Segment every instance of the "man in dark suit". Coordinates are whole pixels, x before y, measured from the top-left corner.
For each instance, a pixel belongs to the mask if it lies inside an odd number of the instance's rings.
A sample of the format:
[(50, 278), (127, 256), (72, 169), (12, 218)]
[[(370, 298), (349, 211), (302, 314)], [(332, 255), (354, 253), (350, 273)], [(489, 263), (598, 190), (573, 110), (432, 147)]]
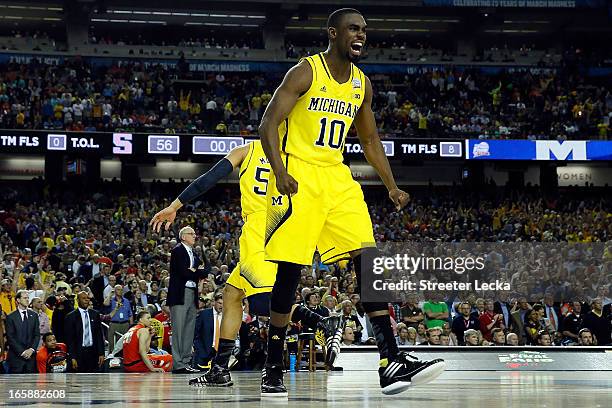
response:
[(223, 304), (223, 295), (219, 293), (214, 296), (213, 307), (205, 309), (199, 312), (196, 321), (195, 330), (194, 347), (195, 351), (194, 358), (194, 365), (199, 367), (204, 368), (217, 352), (220, 335), (220, 325), (222, 316)]
[(195, 325), (198, 295), (198, 282), (207, 276), (210, 271), (210, 265), (203, 265), (192, 249), (197, 238), (193, 228), (187, 226), (182, 228), (179, 232), (180, 243), (171, 251), (170, 266), (170, 278), (168, 292), (167, 303), (170, 307), (173, 327), (172, 338), (173, 373), (191, 373), (200, 371), (190, 366), (192, 358), (192, 349), (194, 342)]
[(84, 291), (77, 294), (78, 308), (66, 315), (64, 328), (68, 350), (72, 363), (73, 370), (79, 372), (97, 372), (104, 361), (104, 340), (102, 332), (100, 316), (99, 312), (93, 309), (89, 309), (90, 301), (88, 294)]
[(562, 333), (563, 329), (563, 316), (560, 309), (559, 305), (554, 302), (553, 294), (551, 292), (546, 292), (544, 297), (543, 305), (545, 310), (545, 318), (548, 319), (549, 324), (550, 328), (554, 330)]
[(94, 305), (99, 311), (102, 306), (104, 299), (104, 290), (109, 283), (110, 266), (106, 264), (98, 264), (100, 266), (98, 275), (93, 277), (89, 285), (94, 296)]
[(56, 301), (52, 316), (51, 323), (52, 332), (56, 335), (57, 342), (64, 343), (67, 343), (64, 327), (66, 315), (74, 310), (74, 298), (66, 296), (66, 288), (62, 286), (63, 287), (58, 287), (57, 292)]
[(8, 356), (7, 361), (9, 366), (10, 372), (15, 374), (36, 372), (36, 352), (40, 339), (39, 319), (37, 314), (33, 311), (28, 309), (29, 298), (26, 290), (19, 290), (16, 295), (17, 309), (8, 315), (5, 322), (8, 347)]
[(582, 324), (582, 328), (588, 328), (591, 332), (597, 342), (596, 345), (603, 346), (610, 344), (612, 330), (609, 316), (605, 315), (603, 309), (602, 298), (593, 298), (591, 305), (591, 310), (585, 314)]

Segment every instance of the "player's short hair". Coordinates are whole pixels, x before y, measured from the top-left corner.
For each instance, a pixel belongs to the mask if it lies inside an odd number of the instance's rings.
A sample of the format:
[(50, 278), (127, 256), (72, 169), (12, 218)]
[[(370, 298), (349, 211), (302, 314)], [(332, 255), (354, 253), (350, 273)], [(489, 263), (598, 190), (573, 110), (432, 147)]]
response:
[(343, 16), (351, 14), (355, 14), (362, 15), (359, 11), (353, 8), (342, 8), (337, 10), (336, 10), (329, 15), (327, 22), (327, 28), (333, 27), (337, 28)]
[(147, 310), (144, 310), (140, 311), (137, 315), (137, 321), (139, 321), (143, 316), (147, 314), (150, 315), (152, 315)]

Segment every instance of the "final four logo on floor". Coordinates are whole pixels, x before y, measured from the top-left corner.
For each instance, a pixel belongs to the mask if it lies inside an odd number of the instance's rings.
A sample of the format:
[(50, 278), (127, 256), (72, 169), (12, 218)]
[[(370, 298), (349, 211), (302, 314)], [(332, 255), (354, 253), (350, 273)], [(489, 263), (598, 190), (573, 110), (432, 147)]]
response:
[(548, 357), (546, 353), (534, 351), (522, 351), (515, 353), (510, 353), (498, 354), (499, 362), (505, 364), (508, 368), (531, 367), (535, 367), (541, 364), (546, 363), (551, 363), (555, 361), (553, 358)]

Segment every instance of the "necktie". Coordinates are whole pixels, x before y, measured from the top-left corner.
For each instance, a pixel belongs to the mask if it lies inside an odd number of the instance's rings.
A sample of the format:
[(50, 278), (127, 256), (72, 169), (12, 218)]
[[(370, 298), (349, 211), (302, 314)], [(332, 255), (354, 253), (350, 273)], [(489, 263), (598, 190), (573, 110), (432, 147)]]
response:
[(27, 311), (23, 311), (22, 314), (23, 312), (23, 322), (27, 322), (28, 318), (27, 315)]
[(557, 327), (554, 310), (553, 308), (549, 306), (549, 311), (548, 313), (549, 319), (554, 330), (556, 331)]
[(221, 315), (219, 314), (217, 314), (215, 321), (215, 326), (214, 345), (214, 349), (218, 351), (218, 347), (220, 335), (220, 323)]
[(87, 312), (83, 312), (83, 317), (85, 324), (84, 342), (84, 346), (87, 347), (91, 346), (91, 334), (89, 317)]

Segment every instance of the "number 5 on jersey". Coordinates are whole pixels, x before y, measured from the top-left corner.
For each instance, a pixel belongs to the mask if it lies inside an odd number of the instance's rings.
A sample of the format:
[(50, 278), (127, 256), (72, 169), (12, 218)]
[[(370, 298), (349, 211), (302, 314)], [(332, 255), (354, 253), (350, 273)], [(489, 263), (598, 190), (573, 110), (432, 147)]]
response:
[(266, 194), (269, 179), (269, 175), (271, 170), (267, 168), (257, 167), (255, 173), (255, 179), (256, 181), (253, 188), (254, 193), (256, 194), (265, 196)]

